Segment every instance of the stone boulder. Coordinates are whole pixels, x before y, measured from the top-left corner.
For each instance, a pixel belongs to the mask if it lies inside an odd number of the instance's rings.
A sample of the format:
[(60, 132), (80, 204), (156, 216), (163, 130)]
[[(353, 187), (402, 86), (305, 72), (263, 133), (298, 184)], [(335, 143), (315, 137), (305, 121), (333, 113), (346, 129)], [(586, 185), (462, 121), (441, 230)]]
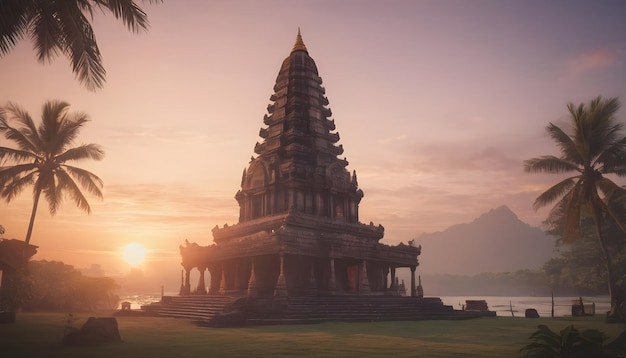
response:
[(104, 317), (102, 318), (90, 317), (82, 327), (80, 330), (75, 330), (65, 335), (62, 342), (67, 345), (96, 345), (105, 343), (120, 342), (121, 338), (119, 332), (116, 318), (112, 317)]
[(530, 308), (525, 310), (525, 317), (528, 318), (540, 318), (540, 317), (536, 309)]
[(14, 323), (16, 320), (16, 313), (13, 311), (0, 311), (0, 324), (7, 323)]

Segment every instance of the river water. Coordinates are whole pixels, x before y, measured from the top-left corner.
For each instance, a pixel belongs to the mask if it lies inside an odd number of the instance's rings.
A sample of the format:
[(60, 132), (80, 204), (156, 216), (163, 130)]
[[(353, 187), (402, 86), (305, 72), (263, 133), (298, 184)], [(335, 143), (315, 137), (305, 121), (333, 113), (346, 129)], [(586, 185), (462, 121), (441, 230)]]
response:
[[(535, 308), (541, 317), (550, 317), (551, 313), (552, 297), (508, 297), (486, 296), (479, 297), (473, 296), (443, 296), (441, 298), (445, 305), (452, 305), (454, 309), (460, 310), (467, 300), (484, 300), (486, 301), (490, 311), (495, 311), (498, 316), (504, 316), (511, 317), (511, 307), (515, 317), (524, 317), (525, 310), (531, 308)], [(578, 301), (581, 297), (554, 297), (554, 317), (571, 316), (572, 299)], [(596, 297), (583, 296), (582, 299), (586, 307), (591, 304), (595, 304), (595, 314), (604, 315), (610, 308), (610, 300), (608, 296), (594, 296)]]
[[(457, 310), (461, 310), (466, 300), (485, 300), (490, 311), (495, 311), (498, 316), (502, 316), (511, 317), (511, 307), (515, 317), (524, 317), (525, 310), (529, 308), (535, 308), (541, 317), (550, 317), (552, 297), (508, 297), (486, 296), (442, 296), (441, 298), (445, 305), (450, 305)], [(136, 295), (121, 296), (119, 309), (124, 301), (131, 303), (131, 309), (138, 309), (142, 306), (161, 299), (161, 294), (140, 294)], [(556, 317), (571, 316), (571, 310), (572, 300), (578, 300), (579, 297), (554, 297), (554, 314)], [(596, 297), (583, 296), (582, 298), (585, 305), (591, 304), (595, 304), (595, 313), (599, 315), (604, 315), (610, 308), (610, 301), (608, 296), (594, 296)], [(166, 293), (166, 295), (177, 295), (177, 293)]]

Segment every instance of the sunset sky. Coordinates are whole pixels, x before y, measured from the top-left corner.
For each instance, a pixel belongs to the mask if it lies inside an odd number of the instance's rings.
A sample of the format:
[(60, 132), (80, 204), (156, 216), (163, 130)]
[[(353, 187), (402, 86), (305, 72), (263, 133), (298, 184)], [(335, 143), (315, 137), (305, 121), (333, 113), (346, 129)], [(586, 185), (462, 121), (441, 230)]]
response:
[[(144, 270), (180, 277), (178, 247), (185, 239), (204, 245), (212, 244), (211, 228), (238, 222), (238, 207), (234, 197), (251, 156), (282, 60), (289, 55), (299, 26), (310, 55), (316, 61), (351, 171), (355, 169), (365, 196), (360, 205), (360, 220), (385, 226), (384, 244), (404, 243), (424, 232), (440, 231), (454, 224), (468, 222), (491, 209), (505, 204), (525, 222), (538, 226), (549, 210), (532, 211), (534, 198), (559, 178), (523, 173), (522, 161), (543, 154), (559, 154), (544, 131), (549, 122), (561, 123), (567, 118), (566, 103), (580, 103), (598, 95), (620, 98), (626, 104), (626, 2), (620, 1), (270, 1), (244, 1), (166, 0), (162, 5), (143, 4), (152, 25), (147, 33), (133, 34), (111, 15), (96, 14), (93, 24), (108, 75), (104, 90), (89, 92), (75, 80), (67, 59), (60, 57), (50, 64), (37, 64), (31, 42), (25, 39), (9, 54), (0, 59), (0, 105), (17, 102), (39, 120), (44, 101), (57, 99), (69, 102), (73, 111), (85, 111), (91, 118), (77, 143), (98, 143), (107, 151), (104, 161), (74, 163), (100, 176), (105, 184), (103, 201), (89, 196), (93, 214), (83, 214), (68, 200), (55, 217), (50, 217), (46, 202), (40, 204), (31, 243), (41, 246), (36, 259), (60, 260), (80, 268), (98, 264), (109, 274), (127, 273), (120, 249), (131, 241), (140, 243), (148, 249)], [(12, 203), (0, 202), (0, 224), (6, 229), (5, 238), (25, 238), (33, 198), (30, 189)], [(619, 112), (619, 119), (626, 120), (626, 107)], [(2, 137), (0, 146), (11, 145)]]

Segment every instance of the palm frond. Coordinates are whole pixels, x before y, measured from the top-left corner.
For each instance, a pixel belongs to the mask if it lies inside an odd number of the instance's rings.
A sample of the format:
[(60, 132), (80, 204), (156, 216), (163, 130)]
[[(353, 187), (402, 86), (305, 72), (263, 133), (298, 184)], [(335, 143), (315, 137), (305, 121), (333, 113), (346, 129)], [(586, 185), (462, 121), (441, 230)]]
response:
[(26, 176), (30, 173), (37, 170), (37, 166), (34, 164), (22, 164), (20, 165), (11, 166), (5, 167), (0, 167), (0, 191), (8, 183), (19, 181), (22, 177)]
[[(63, 170), (59, 170), (57, 173), (57, 177), (59, 181), (59, 187), (60, 191), (66, 192), (75, 203), (78, 208), (90, 214), (91, 213), (91, 209), (88, 202), (77, 185), (67, 172)], [(100, 191), (96, 186), (97, 192), (101, 195)]]
[(613, 197), (618, 197), (626, 195), (626, 189), (623, 188), (614, 183), (613, 181), (605, 177), (603, 177), (596, 181), (596, 186), (603, 194), (606, 199)]
[(530, 159), (524, 161), (524, 171), (531, 173), (543, 172), (553, 174), (565, 173), (575, 171), (580, 171), (579, 166), (569, 161), (549, 155), (539, 157)]
[(35, 182), (38, 175), (36, 171), (32, 171), (23, 176), (16, 176), (12, 178), (9, 182), (4, 182), (2, 187), (0, 187), (0, 196), (8, 202), (11, 202), (16, 196), (20, 194), (25, 187), (30, 185)]
[[(35, 125), (30, 115), (19, 106), (9, 102), (5, 108), (5, 115), (0, 120), (0, 132), (3, 132), (6, 139), (13, 141), (17, 144), (19, 148), (25, 151), (29, 151), (35, 154), (39, 153), (41, 150), (41, 143), (38, 138)], [(13, 121), (16, 122), (18, 126), (13, 126), (9, 123)]]
[(63, 8), (57, 14), (63, 36), (62, 51), (70, 60), (74, 72), (79, 82), (84, 85), (87, 89), (93, 91), (102, 88), (105, 80), (106, 72), (103, 66), (101, 55), (99, 51), (93, 30), (88, 20), (81, 11), (76, 2), (63, 2)]
[(61, 127), (63, 126), (63, 122), (67, 120), (67, 114), (69, 110), (69, 103), (62, 101), (58, 101), (48, 101), (44, 103), (42, 107), (41, 124), (38, 129), (39, 136), (45, 143), (49, 143), (55, 140)]
[(64, 40), (63, 32), (58, 16), (60, 2), (56, 1), (38, 1), (30, 16), (29, 26), (27, 30), (34, 43), (38, 61), (44, 63), (49, 62), (58, 55), (62, 48)]
[(136, 33), (146, 30), (149, 26), (147, 15), (141, 8), (139, 8), (135, 2), (131, 0), (106, 0), (101, 2), (102, 6), (110, 10), (116, 18), (121, 19), (128, 29)]
[(92, 173), (83, 169), (65, 165), (63, 167), (70, 175), (78, 180), (82, 187), (86, 189), (90, 193), (96, 195), (100, 200), (103, 196), (101, 189), (103, 186), (103, 181), (99, 177)]
[(577, 146), (570, 136), (559, 127), (551, 123), (546, 127), (546, 129), (550, 136), (557, 144), (560, 150), (563, 155), (561, 156), (566, 160), (578, 164), (583, 164), (581, 154), (578, 150)]
[(28, 23), (28, 15), (32, 10), (32, 1), (28, 0), (4, 0), (0, 2), (0, 55), (4, 55), (10, 52), (10, 50), (14, 48), (18, 41), (22, 39), (25, 36)]
[(54, 148), (56, 153), (60, 153), (70, 146), (78, 136), (80, 130), (83, 125), (89, 121), (86, 113), (80, 112), (76, 112), (71, 115), (67, 115), (64, 119), (60, 128), (57, 134), (58, 139), (55, 143)]
[(91, 159), (96, 160), (100, 160), (104, 158), (105, 153), (101, 146), (94, 144), (87, 144), (72, 148), (61, 154), (57, 156), (57, 160), (61, 163), (72, 160)]
[(621, 138), (621, 139), (613, 141), (595, 160), (593, 166), (602, 165), (601, 169), (602, 173), (613, 173), (616, 167), (618, 171), (621, 167), (626, 167), (626, 137)]
[(85, 113), (80, 112), (69, 114), (69, 104), (65, 102), (55, 101), (49, 101), (44, 105), (42, 117), (42, 124), (39, 129), (39, 133), (45, 144), (46, 148), (46, 152), (53, 155), (57, 155), (63, 152), (67, 147), (71, 145), (77, 136), (82, 125), (88, 121)]
[(35, 162), (37, 156), (31, 152), (22, 150), (4, 147), (0, 147), (0, 159), (6, 159), (17, 162), (30, 161)]
[(38, 191), (40, 191), (43, 193), (48, 203), (49, 212), (53, 217), (57, 211), (63, 200), (62, 192), (58, 189), (58, 185), (55, 176), (59, 169), (54, 169), (56, 170), (39, 171), (39, 175), (37, 179), (33, 193), (35, 196)]
[(580, 164), (587, 165), (591, 162), (591, 159), (588, 146), (586, 142), (587, 140), (586, 136), (588, 132), (589, 121), (586, 120), (586, 109), (585, 104), (582, 103), (577, 106), (570, 102), (567, 107), (570, 113), (573, 127), (573, 144), (580, 159)]
[(586, 136), (591, 158), (595, 158), (601, 155), (606, 149), (611, 147), (616, 142), (623, 127), (622, 123), (616, 122), (615, 117), (615, 113), (619, 110), (620, 104), (617, 98), (604, 99), (600, 96), (590, 101), (587, 110), (586, 121), (588, 125)]
[(577, 177), (573, 177), (567, 178), (556, 184), (537, 197), (533, 205), (534, 209), (536, 210), (551, 203), (565, 195), (569, 190), (580, 182), (578, 175)]

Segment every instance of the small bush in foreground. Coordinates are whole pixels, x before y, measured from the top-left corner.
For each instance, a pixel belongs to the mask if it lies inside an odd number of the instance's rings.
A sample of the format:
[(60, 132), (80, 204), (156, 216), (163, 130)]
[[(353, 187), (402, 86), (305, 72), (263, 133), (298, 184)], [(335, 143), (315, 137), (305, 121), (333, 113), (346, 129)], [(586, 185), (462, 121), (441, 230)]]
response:
[(626, 346), (623, 342), (626, 337), (626, 331), (622, 332), (617, 339), (605, 346), (602, 344), (609, 338), (602, 332), (595, 329), (591, 329), (580, 331), (572, 325), (567, 326), (557, 334), (545, 325), (539, 325), (537, 330), (529, 337), (533, 342), (520, 349), (521, 352), (526, 351), (525, 357), (530, 358), (550, 358), (554, 357), (571, 358), (610, 357), (624, 357), (625, 350)]

